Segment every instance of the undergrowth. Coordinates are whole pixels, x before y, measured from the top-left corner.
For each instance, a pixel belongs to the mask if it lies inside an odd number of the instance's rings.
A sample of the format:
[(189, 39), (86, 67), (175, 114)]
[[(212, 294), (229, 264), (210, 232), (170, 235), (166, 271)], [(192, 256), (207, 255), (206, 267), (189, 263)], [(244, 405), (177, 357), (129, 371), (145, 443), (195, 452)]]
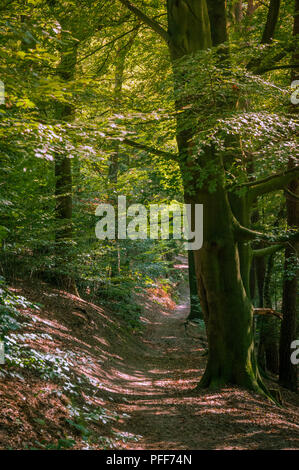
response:
[[(5, 352), (5, 364), (0, 366), (0, 377), (12, 377), (24, 382), (24, 371), (28, 371), (46, 382), (50, 381), (59, 387), (55, 392), (58, 398), (63, 395), (69, 398), (68, 412), (70, 417), (66, 419), (65, 425), (69, 432), (55, 442), (35, 441), (26, 449), (70, 449), (78, 444), (73, 435), (81, 440), (83, 448), (87, 449), (99, 446), (104, 449), (117, 448), (119, 441), (126, 442), (139, 439), (141, 437), (125, 433), (112, 431), (110, 428), (112, 424), (129, 416), (125, 414), (119, 415), (102, 407), (97, 407), (85, 400), (81, 392), (82, 386), (92, 395), (96, 394), (102, 386), (101, 382), (83, 373), (75, 373), (73, 367), (82, 359), (80, 354), (73, 351), (60, 350), (56, 348), (56, 354), (42, 352), (28, 345), (28, 340), (35, 341), (42, 340), (53, 341), (52, 335), (44, 333), (27, 333), (21, 330), (35, 321), (34, 317), (22, 314), (18, 309), (25, 309), (40, 310), (41, 305), (32, 303), (23, 297), (11, 292), (5, 285), (5, 280), (0, 277), (0, 340), (4, 342)], [(108, 437), (102, 435), (103, 433), (95, 429), (96, 425), (108, 426), (107, 431)], [(39, 418), (39, 426), (44, 426), (48, 423), (44, 418)], [(87, 356), (83, 359), (92, 361), (91, 357)]]

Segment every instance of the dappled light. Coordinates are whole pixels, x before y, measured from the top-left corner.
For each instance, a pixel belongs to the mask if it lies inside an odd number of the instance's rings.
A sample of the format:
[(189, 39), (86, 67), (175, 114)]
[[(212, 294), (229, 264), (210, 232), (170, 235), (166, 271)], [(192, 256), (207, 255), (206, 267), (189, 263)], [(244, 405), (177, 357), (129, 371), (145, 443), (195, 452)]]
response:
[[(282, 450), (299, 448), (298, 335), (299, 168), (298, 157), (299, 52), (297, 46), (299, 31), (299, 0), (1, 0), (0, 13), (0, 450), (97, 450), (98, 466), (190, 465), (191, 450)], [(194, 466), (204, 465), (200, 457)]]

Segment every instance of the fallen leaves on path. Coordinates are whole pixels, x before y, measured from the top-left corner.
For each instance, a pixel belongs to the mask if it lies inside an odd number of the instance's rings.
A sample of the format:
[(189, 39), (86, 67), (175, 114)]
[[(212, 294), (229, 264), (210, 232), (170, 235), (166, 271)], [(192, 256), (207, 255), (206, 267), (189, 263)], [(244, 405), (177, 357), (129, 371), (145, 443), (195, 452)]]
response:
[[(295, 449), (299, 447), (298, 405), (299, 400), (297, 395), (282, 389), (285, 407), (280, 408), (247, 391), (231, 387), (215, 392), (207, 391), (193, 392), (204, 370), (206, 358), (201, 356), (206, 346), (204, 340), (199, 340), (196, 326), (190, 325), (187, 335), (183, 324), (188, 313), (188, 303), (175, 307), (166, 294), (160, 295), (159, 290), (149, 291), (138, 299), (143, 305), (142, 321), (144, 326), (142, 334), (126, 333), (118, 317), (96, 305), (64, 292), (53, 289), (43, 283), (39, 287), (22, 284), (14, 288), (32, 301), (39, 301), (43, 306), (39, 312), (28, 311), (22, 312), (33, 321), (25, 323), (22, 333), (29, 346), (44, 353), (57, 354), (66, 359), (70, 354), (71, 372), (76, 378), (85, 377), (80, 386), (79, 400), (82, 406), (103, 406), (111, 416), (111, 420), (92, 424), (94, 434), (99, 437), (88, 448), (102, 449), (109, 441), (117, 448), (125, 449)], [(31, 447), (35, 441), (52, 441), (70, 435), (76, 441), (75, 448), (86, 448), (86, 444), (67, 426), (70, 398), (54, 381), (41, 379), (30, 372), (23, 371), (19, 376), (7, 376), (1, 380), (0, 387), (1, 404), (0, 445), (1, 449)], [(109, 436), (124, 436), (111, 442)]]

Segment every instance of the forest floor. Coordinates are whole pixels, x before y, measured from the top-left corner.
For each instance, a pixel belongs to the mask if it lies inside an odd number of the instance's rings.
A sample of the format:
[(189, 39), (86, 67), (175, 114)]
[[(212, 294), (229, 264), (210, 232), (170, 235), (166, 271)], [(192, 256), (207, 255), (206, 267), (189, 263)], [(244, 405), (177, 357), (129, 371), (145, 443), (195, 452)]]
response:
[(215, 392), (203, 391), (194, 394), (193, 390), (204, 370), (206, 359), (204, 355), (206, 343), (197, 326), (191, 324), (185, 331), (184, 322), (188, 313), (188, 304), (185, 298), (178, 306), (159, 288), (150, 290), (138, 298), (143, 305), (142, 332), (128, 332), (117, 316), (92, 303), (42, 284), (19, 283), (12, 290), (35, 302), (43, 304), (38, 311), (26, 307), (21, 310), (25, 319), (21, 333), (15, 336), (24, 347), (39, 352), (46, 361), (56, 359), (58, 366), (42, 376), (35, 368), (2, 367), (0, 386), (0, 449), (60, 448), (89, 449), (115, 448), (120, 449), (294, 449), (299, 449), (299, 396), (281, 388), (284, 405), (281, 409), (259, 396), (237, 388), (229, 387)]

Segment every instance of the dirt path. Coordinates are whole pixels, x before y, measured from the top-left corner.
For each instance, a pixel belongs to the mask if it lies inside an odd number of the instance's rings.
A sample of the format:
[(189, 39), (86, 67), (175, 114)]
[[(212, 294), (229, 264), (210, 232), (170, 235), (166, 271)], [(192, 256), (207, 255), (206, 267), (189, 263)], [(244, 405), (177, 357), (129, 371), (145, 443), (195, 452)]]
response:
[[(111, 428), (122, 433), (141, 436), (138, 441), (117, 440), (116, 445), (122, 449), (161, 449), (165, 450), (214, 449), (299, 449), (298, 395), (282, 390), (285, 407), (279, 408), (267, 402), (261, 397), (233, 387), (214, 392), (210, 391), (192, 392), (204, 371), (206, 359), (203, 355), (206, 344), (198, 338), (199, 332), (197, 326), (189, 326), (186, 333), (184, 324), (188, 311), (187, 294), (183, 292), (181, 304), (176, 307), (161, 289), (149, 291), (140, 298), (144, 311), (141, 319), (144, 325), (143, 334), (128, 332), (116, 316), (96, 305), (41, 283), (39, 290), (36, 285), (19, 287), (14, 289), (33, 302), (42, 302), (43, 308), (38, 311), (25, 308), (26, 322), (22, 331), (23, 341), (34, 350), (70, 358), (70, 367), (80, 378), (84, 372), (85, 381), (80, 386), (81, 394), (88, 406), (101, 406), (122, 416), (118, 421), (96, 424), (93, 429), (94, 435), (112, 437)], [(8, 375), (0, 381), (1, 412), (0, 417), (0, 448), (31, 448), (36, 441), (57, 442), (60, 437), (71, 433), (76, 440), (76, 448), (82, 448), (82, 438), (65, 424), (69, 416), (69, 399), (61, 393), (61, 385), (42, 378), (29, 371), (22, 370), (23, 378), (16, 374)], [(94, 448), (103, 449), (102, 442), (94, 444)], [(183, 260), (179, 260), (181, 269), (186, 269)], [(87, 375), (91, 381), (92, 385), (86, 382)], [(72, 374), (69, 380), (74, 381)]]
[(143, 336), (143, 341), (146, 346), (144, 354), (140, 354), (128, 363), (120, 374), (118, 383), (121, 387), (125, 397), (119, 407), (121, 411), (127, 413), (130, 417), (124, 424), (123, 430), (142, 436), (138, 442), (124, 447), (131, 449), (282, 449), (299, 447), (298, 409), (294, 404), (294, 394), (284, 393), (284, 398), (292, 402), (287, 408), (281, 409), (266, 402), (258, 396), (236, 388), (228, 388), (219, 392), (201, 392), (195, 396), (192, 392), (204, 370), (205, 359), (202, 355), (205, 345), (200, 343), (196, 326), (189, 327), (186, 334), (183, 323), (188, 313), (188, 304), (184, 302), (172, 311), (159, 306), (148, 305), (143, 319), (147, 326)]
[(193, 331), (186, 336), (184, 322), (188, 314), (189, 307), (187, 303), (182, 303), (173, 311), (169, 311), (159, 308), (147, 310), (145, 321), (147, 325), (143, 340), (147, 347), (147, 352), (143, 355), (138, 357), (132, 366), (126, 367), (133, 372), (125, 374), (122, 387), (126, 397), (127, 403), (121, 406), (121, 411), (129, 414), (131, 418), (126, 424), (127, 431), (144, 436), (142, 440), (132, 448), (140, 449), (169, 448), (176, 449), (187, 448), (188, 444), (182, 436), (185, 432), (187, 426), (195, 424), (185, 419), (188, 412), (188, 393), (196, 384), (202, 372), (199, 367), (199, 357), (205, 349), (198, 344), (198, 340), (189, 336), (195, 332)]

